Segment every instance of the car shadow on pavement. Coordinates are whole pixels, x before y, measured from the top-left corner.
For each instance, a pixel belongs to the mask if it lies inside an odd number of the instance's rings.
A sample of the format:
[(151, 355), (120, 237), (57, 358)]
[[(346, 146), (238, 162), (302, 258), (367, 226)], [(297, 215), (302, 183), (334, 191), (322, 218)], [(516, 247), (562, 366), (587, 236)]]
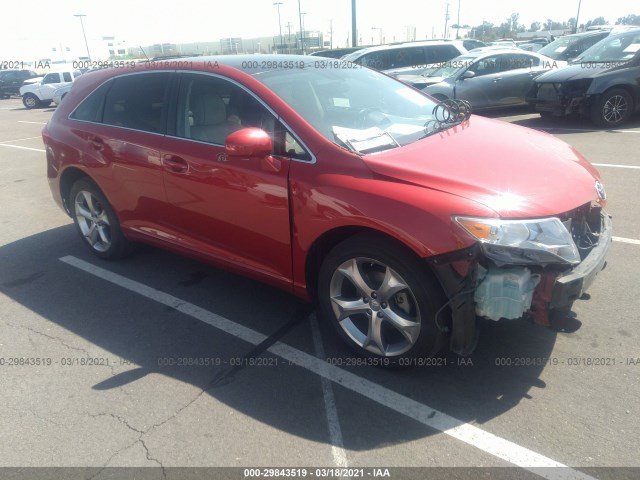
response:
[(481, 116), (497, 119), (507, 119), (510, 123), (523, 126), (530, 128), (552, 132), (555, 131), (567, 131), (567, 133), (574, 133), (611, 132), (640, 128), (640, 114), (637, 113), (631, 117), (629, 121), (622, 125), (612, 129), (602, 128), (595, 125), (587, 118), (579, 116), (555, 117), (542, 117), (537, 113), (526, 107), (511, 109), (497, 109), (478, 112), (474, 112)]
[[(267, 352), (250, 355), (255, 346), (224, 333), (207, 324), (59, 261), (60, 257), (73, 256), (193, 304), (314, 356), (314, 345), (307, 304), (284, 292), (165, 251), (144, 247), (125, 260), (116, 263), (97, 260), (82, 245), (72, 224), (46, 231), (0, 247), (0, 291), (43, 319), (132, 364), (116, 373), (105, 368), (90, 384), (81, 382), (75, 388), (102, 391), (133, 384), (151, 374), (161, 374), (193, 385), (235, 410), (282, 431), (318, 442), (328, 443), (321, 382), (314, 372), (281, 363), (230, 369), (230, 364), (210, 367), (163, 365), (159, 358), (277, 358)], [(557, 332), (522, 321), (502, 322), (481, 322), (480, 340), (476, 351), (466, 359), (452, 355), (443, 358), (439, 365), (389, 369), (354, 365), (355, 359), (321, 318), (319, 330), (329, 363), (465, 422), (484, 423), (499, 416), (546, 387), (540, 376), (553, 352)], [(336, 384), (336, 401), (346, 449), (366, 450), (432, 435), (437, 432)], [(200, 419), (215, 428), (216, 417)], [(20, 352), (24, 357), (36, 352)], [(39, 351), (36, 356), (46, 356), (46, 352)]]

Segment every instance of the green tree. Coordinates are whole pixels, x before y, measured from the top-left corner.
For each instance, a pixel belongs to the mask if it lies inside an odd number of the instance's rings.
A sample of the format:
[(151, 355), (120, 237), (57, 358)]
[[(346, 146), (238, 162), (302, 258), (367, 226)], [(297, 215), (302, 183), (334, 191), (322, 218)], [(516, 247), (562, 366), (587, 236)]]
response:
[(621, 17), (616, 21), (616, 25), (640, 25), (640, 15), (628, 14), (630, 15), (624, 16), (626, 17)]
[(601, 16), (599, 17), (598, 17), (593, 20), (586, 22), (586, 28), (593, 26), (607, 25), (609, 23), (604, 19), (605, 18)]
[(535, 22), (532, 22), (529, 30), (531, 32), (539, 31), (541, 28), (541, 23), (537, 21), (533, 21)]

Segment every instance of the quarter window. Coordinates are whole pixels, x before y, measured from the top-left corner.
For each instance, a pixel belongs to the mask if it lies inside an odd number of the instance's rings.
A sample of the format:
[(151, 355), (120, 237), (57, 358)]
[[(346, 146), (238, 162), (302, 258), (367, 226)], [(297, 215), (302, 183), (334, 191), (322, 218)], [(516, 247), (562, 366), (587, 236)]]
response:
[(108, 81), (102, 85), (93, 92), (85, 99), (79, 105), (69, 117), (73, 119), (98, 123), (102, 123), (105, 96), (113, 83), (113, 81)]
[(166, 72), (154, 72), (120, 77), (115, 79), (114, 83), (107, 94), (104, 109), (104, 123), (106, 124), (157, 133), (164, 133), (165, 124), (168, 88), (170, 73)]

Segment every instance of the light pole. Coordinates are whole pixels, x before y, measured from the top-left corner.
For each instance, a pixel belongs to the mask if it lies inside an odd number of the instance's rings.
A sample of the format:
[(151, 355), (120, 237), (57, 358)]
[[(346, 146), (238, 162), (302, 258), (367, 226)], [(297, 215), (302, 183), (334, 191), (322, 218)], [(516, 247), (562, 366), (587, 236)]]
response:
[(301, 9), (300, 0), (298, 0), (299, 21), (300, 32), (302, 48), (302, 53), (304, 56), (304, 50), (303, 25), (302, 18), (303, 12), (302, 14)]
[(304, 17), (307, 13), (306, 12), (302, 12), (300, 13), (302, 20), (302, 38), (303, 54), (305, 54), (305, 45), (306, 47), (305, 40), (306, 34), (305, 30)]
[(461, 0), (458, 0), (458, 7), (457, 22), (456, 35), (456, 39), (458, 39), (460, 38), (459, 34), (460, 22), (460, 14)]
[(280, 42), (280, 50), (282, 54), (284, 49), (283, 45), (283, 41), (281, 24), (280, 7), (283, 3), (284, 2), (274, 2), (273, 5), (277, 7), (278, 15), (279, 30)]
[(575, 26), (574, 33), (576, 33), (578, 32), (579, 18), (581, 4), (581, 0), (579, 0), (578, 5), (578, 10), (577, 12)]
[(83, 17), (87, 16), (84, 14), (74, 14), (74, 16), (79, 18), (80, 20), (82, 30), (86, 48), (87, 52), (87, 56), (89, 61), (91, 60), (90, 55), (89, 48), (83, 23)]
[(382, 28), (380, 27), (372, 27), (372, 30), (379, 30), (379, 44), (382, 45)]

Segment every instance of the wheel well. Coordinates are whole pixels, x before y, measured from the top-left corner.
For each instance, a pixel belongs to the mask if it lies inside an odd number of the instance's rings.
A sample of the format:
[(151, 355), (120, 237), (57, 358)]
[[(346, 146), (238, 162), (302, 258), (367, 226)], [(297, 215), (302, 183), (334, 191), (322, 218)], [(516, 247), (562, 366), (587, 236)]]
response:
[(74, 183), (79, 179), (85, 177), (90, 178), (86, 173), (81, 170), (77, 168), (72, 167), (65, 170), (62, 175), (60, 182), (60, 191), (63, 202), (66, 210), (69, 215), (70, 213), (70, 206), (68, 203), (69, 199), (70, 191)]
[(317, 289), (318, 276), (323, 260), (332, 249), (337, 245), (347, 239), (358, 234), (367, 234), (388, 240), (396, 244), (400, 248), (416, 256), (415, 252), (406, 245), (395, 238), (387, 234), (374, 229), (364, 227), (351, 226), (347, 227), (340, 227), (326, 232), (316, 239), (309, 250), (305, 264), (305, 276), (307, 288), (310, 297), (315, 300)]

